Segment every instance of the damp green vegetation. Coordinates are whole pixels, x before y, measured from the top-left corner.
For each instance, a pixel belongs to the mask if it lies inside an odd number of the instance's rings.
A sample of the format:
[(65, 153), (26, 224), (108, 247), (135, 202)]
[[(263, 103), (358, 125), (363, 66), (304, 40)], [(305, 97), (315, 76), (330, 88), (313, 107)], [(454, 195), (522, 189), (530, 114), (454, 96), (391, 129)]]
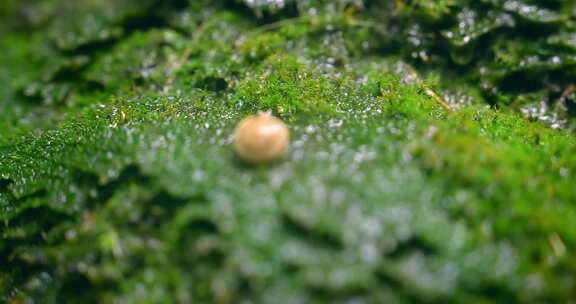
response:
[[(0, 303), (465, 303), (568, 303), (576, 297), (576, 190), (576, 146), (574, 134), (576, 4), (572, 1), (341, 0), (337, 1), (227, 0), (84, 0), (4, 1), (0, 9), (0, 290)], [(251, 167), (238, 162), (230, 147), (232, 131), (239, 120), (260, 110), (271, 110), (290, 126), (292, 140), (286, 157), (271, 166)]]

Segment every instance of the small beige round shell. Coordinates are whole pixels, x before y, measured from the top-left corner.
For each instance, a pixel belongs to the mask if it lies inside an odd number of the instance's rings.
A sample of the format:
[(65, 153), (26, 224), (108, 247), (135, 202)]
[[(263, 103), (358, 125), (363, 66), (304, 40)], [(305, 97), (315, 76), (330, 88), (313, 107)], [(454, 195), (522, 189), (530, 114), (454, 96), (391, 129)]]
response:
[(280, 158), (286, 152), (289, 142), (289, 130), (285, 123), (275, 117), (268, 111), (249, 116), (245, 118), (239, 123), (234, 132), (234, 149), (238, 157), (245, 162), (252, 164), (268, 164)]

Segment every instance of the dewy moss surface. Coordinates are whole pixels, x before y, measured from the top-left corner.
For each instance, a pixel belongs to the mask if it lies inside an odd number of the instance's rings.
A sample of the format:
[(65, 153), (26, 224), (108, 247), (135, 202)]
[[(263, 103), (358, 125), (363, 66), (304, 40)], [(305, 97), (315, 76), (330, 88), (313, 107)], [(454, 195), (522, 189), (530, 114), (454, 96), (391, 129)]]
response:
[[(50, 303), (166, 303), (239, 303), (568, 303), (576, 297), (576, 204), (576, 150), (569, 112), (531, 109), (548, 123), (525, 117), (516, 102), (538, 103), (560, 93), (567, 108), (574, 96), (568, 89), (570, 64), (553, 70), (557, 83), (521, 74), (542, 86), (534, 92), (506, 91), (499, 81), (480, 87), (472, 65), (457, 69), (441, 62), (454, 60), (436, 45), (424, 44), (436, 59), (430, 66), (408, 58), (412, 48), (403, 33), (391, 41), (382, 38), (406, 28), (439, 29), (457, 44), (463, 31), (473, 31), (472, 39), (501, 38), (494, 30), (515, 24), (538, 30), (541, 39), (566, 45), (557, 53), (570, 56), (570, 40), (555, 38), (558, 31), (570, 34), (572, 1), (555, 1), (543, 8), (540, 1), (512, 1), (499, 11), (500, 2), (398, 1), (393, 9), (384, 1), (285, 1), (91, 1), (8, 1), (0, 10), (0, 16), (10, 16), (1, 26), (0, 72), (0, 301)], [(292, 128), (292, 142), (287, 156), (273, 166), (249, 167), (238, 162), (230, 147), (232, 129), (242, 117), (269, 108)], [(471, 23), (449, 35), (450, 13)], [(455, 110), (444, 109), (426, 87), (436, 90)], [(488, 7), (501, 23), (474, 17)], [(464, 73), (460, 81), (448, 81), (451, 72)], [(489, 57), (471, 56), (469, 62), (489, 62)], [(430, 32), (415, 35), (431, 43)], [(382, 17), (385, 7), (398, 15)], [(499, 104), (500, 110), (485, 105), (486, 100)], [(397, 29), (382, 26), (398, 21)], [(546, 24), (546, 32), (532, 22)], [(554, 129), (559, 120), (566, 129)], [(537, 71), (549, 73), (547, 65)]]

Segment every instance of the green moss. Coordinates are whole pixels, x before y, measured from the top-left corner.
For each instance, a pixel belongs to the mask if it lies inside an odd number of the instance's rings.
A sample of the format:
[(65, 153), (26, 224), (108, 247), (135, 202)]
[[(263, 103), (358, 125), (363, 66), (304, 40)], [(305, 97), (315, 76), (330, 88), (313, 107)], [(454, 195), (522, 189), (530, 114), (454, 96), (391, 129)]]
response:
[(129, 91), (132, 89), (146, 89), (147, 86), (160, 86), (164, 80), (166, 71), (170, 70), (168, 62), (175, 53), (171, 50), (173, 44), (183, 39), (176, 32), (167, 30), (152, 30), (144, 32), (136, 32), (130, 37), (115, 45), (113, 49), (99, 57), (90, 66), (84, 74), (86, 79), (95, 83), (109, 90), (120, 90)]
[[(331, 79), (315, 70), (307, 68), (304, 64), (292, 57), (282, 56), (274, 56), (263, 62), (261, 67), (234, 84), (235, 94), (231, 100), (232, 106), (237, 105), (243, 108), (247, 108), (254, 112), (258, 110), (272, 110), (278, 115), (288, 120), (295, 118), (300, 118), (312, 123), (315, 117), (329, 115), (336, 117), (338, 112), (345, 111), (345, 107), (350, 107), (348, 102), (356, 97), (348, 94), (353, 90), (354, 83), (343, 81), (339, 79)], [(361, 98), (368, 98), (371, 96), (361, 95)]]
[[(78, 15), (68, 20), (57, 13), (64, 3), (51, 1), (39, 6), (25, 2), (15, 10), (33, 9), (37, 17), (22, 21), (26, 26), (0, 39), (9, 51), (0, 54), (0, 159), (0, 261), (0, 300), (19, 302), (186, 302), (341, 303), (354, 301), (374, 303), (565, 302), (575, 297), (576, 266), (571, 253), (576, 245), (576, 193), (571, 189), (576, 173), (576, 149), (571, 129), (556, 129), (524, 115), (517, 107), (556, 95), (570, 76), (570, 40), (559, 39), (573, 26), (568, 16), (572, 2), (499, 4), (495, 2), (397, 1), (395, 6), (373, 1), (297, 2), (198, 1), (188, 5), (178, 1), (137, 5), (130, 1), (96, 3), (80, 1)], [(230, 146), (232, 131), (239, 120), (260, 110), (271, 110), (288, 123), (292, 133), (291, 148), (282, 160), (270, 166), (248, 167), (237, 161)], [(540, 86), (521, 93), (506, 88), (514, 74), (526, 77)], [(569, 126), (571, 121), (568, 113), (542, 112), (553, 126)], [(532, 42), (522, 33), (526, 28), (548, 29)], [(430, 93), (430, 88), (447, 100), (454, 111), (446, 110)], [(523, 67), (519, 59), (532, 51), (542, 56)], [(488, 92), (494, 93), (500, 108), (485, 106)], [(70, 26), (70, 36), (48, 43), (44, 38), (57, 36)], [(477, 71), (487, 66), (487, 85), (478, 82)], [(555, 54), (567, 59), (553, 66), (544, 60)], [(552, 87), (540, 81), (543, 74), (556, 80)], [(444, 36), (449, 46), (439, 47), (436, 38)], [(526, 15), (520, 6), (535, 9)], [(92, 29), (83, 23), (96, 20)]]

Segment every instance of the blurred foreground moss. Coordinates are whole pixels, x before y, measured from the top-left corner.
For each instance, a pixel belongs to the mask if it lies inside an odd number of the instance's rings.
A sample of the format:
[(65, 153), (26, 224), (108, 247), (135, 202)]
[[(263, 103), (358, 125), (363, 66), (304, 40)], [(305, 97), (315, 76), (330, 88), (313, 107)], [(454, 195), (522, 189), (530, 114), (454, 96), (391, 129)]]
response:
[[(466, 17), (475, 40), (518, 21), (521, 28), (565, 22), (568, 31), (570, 2), (558, 1), (529, 15), (519, 8), (490, 1), (457, 4), (453, 1), (399, 1), (383, 20), (418, 20), (382, 31), (375, 18), (389, 5), (378, 1), (295, 2), (259, 1), (147, 1), (139, 6), (130, 1), (83, 1), (70, 6), (67, 1), (24, 2), (6, 9), (29, 17), (10, 25), (11, 31), (0, 40), (10, 50), (0, 54), (0, 109), (0, 300), (10, 302), (121, 302), (136, 303), (188, 302), (326, 303), (567, 302), (575, 296), (576, 264), (571, 254), (576, 248), (576, 195), (572, 185), (576, 175), (576, 150), (568, 112), (545, 111), (550, 125), (525, 116), (515, 105), (498, 102), (501, 110), (486, 105), (488, 91), (507, 100), (532, 100), (560, 94), (546, 83), (530, 94), (507, 91), (499, 80), (492, 83), (494, 90), (477, 83), (472, 61), (482, 65), (488, 58), (472, 56), (467, 64), (446, 54), (427, 33), (423, 33), (429, 66), (409, 56), (414, 50), (393, 52), (388, 47), (393, 40), (401, 49), (413, 47), (404, 38), (387, 40), (388, 34), (417, 26), (448, 36), (451, 17)], [(245, 167), (231, 154), (230, 135), (236, 123), (245, 116), (268, 108), (288, 123), (294, 135), (288, 156), (271, 167)], [(442, 108), (426, 88), (445, 88), (452, 111)], [(482, 23), (475, 15), (488, 8), (488, 15), (503, 14), (501, 23)], [(566, 85), (569, 61), (567, 67), (539, 70), (559, 76), (557, 84)], [(446, 76), (454, 71), (468, 75), (451, 83)], [(79, 8), (71, 19), (59, 16), (60, 12)], [(562, 119), (565, 129), (551, 128)]]

